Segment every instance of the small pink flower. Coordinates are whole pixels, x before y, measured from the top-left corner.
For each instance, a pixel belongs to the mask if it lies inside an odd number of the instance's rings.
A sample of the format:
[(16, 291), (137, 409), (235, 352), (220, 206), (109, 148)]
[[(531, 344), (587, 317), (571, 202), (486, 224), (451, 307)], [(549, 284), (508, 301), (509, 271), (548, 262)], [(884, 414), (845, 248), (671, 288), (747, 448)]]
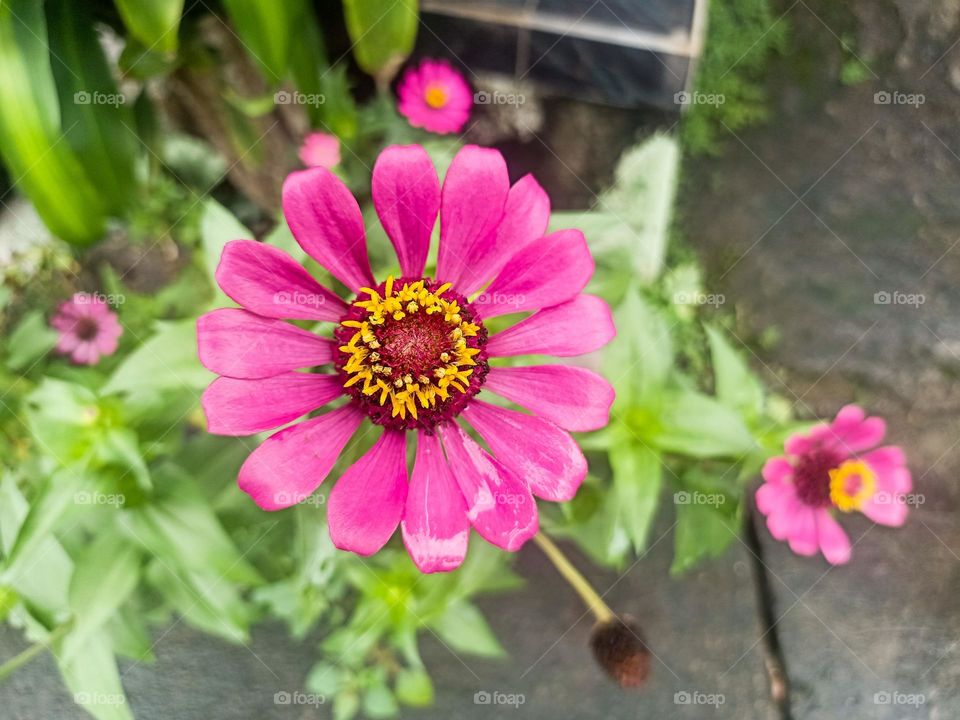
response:
[[(197, 320), (201, 364), (220, 376), (206, 390), (202, 400), (210, 433), (246, 436), (281, 427), (250, 454), (239, 472), (239, 486), (264, 510), (280, 510), (308, 499), (329, 474), (352, 436), (379, 430), (378, 442), (338, 478), (326, 501), (329, 532), (335, 546), (366, 556), (381, 550), (399, 526), (409, 554), (422, 572), (450, 571), (463, 563), (471, 527), (488, 542), (513, 552), (539, 531), (536, 497), (557, 502), (571, 500), (587, 473), (586, 459), (569, 432), (596, 430), (607, 424), (614, 393), (608, 382), (591, 370), (559, 364), (515, 366), (500, 359), (523, 355), (577, 356), (599, 349), (616, 333), (605, 301), (582, 292), (595, 268), (583, 235), (578, 229), (546, 233), (551, 209), (547, 194), (529, 174), (511, 186), (505, 161), (497, 150), (467, 145), (452, 159), (442, 186), (426, 150), (415, 145), (387, 147), (375, 161), (371, 200), (398, 257), (400, 276), (374, 279), (368, 259), (363, 215), (353, 195), (333, 173), (320, 167), (291, 174), (283, 186), (283, 210), (292, 233), (303, 250), (345, 286), (351, 297), (346, 303), (285, 252), (254, 240), (236, 240), (226, 244), (215, 276), (222, 290), (242, 307), (210, 311)], [(492, 318), (523, 312), (521, 321), (491, 335), (486, 325)], [(435, 275), (424, 275), (437, 217), (440, 237)], [(283, 320), (309, 320), (327, 326), (320, 335)], [(527, 409), (524, 413), (485, 401), (494, 395)], [(417, 446), (412, 471), (408, 474), (406, 445), (411, 438)], [(464, 430), (464, 421), (485, 440), (485, 450)], [(337, 407), (298, 422), (302, 417), (339, 400)]]
[(398, 86), (398, 111), (407, 118), (411, 125), (439, 134), (459, 132), (468, 121), (473, 104), (473, 94), (462, 74), (455, 70), (446, 61), (432, 60), (423, 60), (419, 66), (409, 68), (404, 74)]
[(777, 540), (787, 540), (794, 553), (810, 556), (820, 551), (831, 564), (845, 564), (851, 556), (851, 542), (834, 517), (835, 511), (848, 512), (858, 510), (876, 523), (897, 527), (904, 523), (908, 510), (905, 495), (912, 490), (912, 479), (902, 450), (895, 446), (876, 447), (883, 441), (886, 430), (885, 422), (879, 417), (865, 417), (864, 411), (856, 405), (848, 405), (841, 409), (832, 423), (819, 425), (807, 432), (792, 435), (785, 444), (786, 455), (769, 459), (762, 470), (764, 481), (756, 493), (757, 508), (766, 516), (769, 530)]
[(299, 151), (299, 158), (306, 167), (322, 167), (330, 169), (339, 164), (341, 160), (340, 147), (340, 141), (335, 135), (321, 132), (312, 132), (307, 135)]
[(60, 336), (55, 347), (56, 352), (70, 356), (73, 363), (80, 364), (93, 365), (99, 362), (101, 356), (109, 356), (116, 351), (119, 338), (123, 331), (116, 315), (102, 298), (84, 293), (77, 293), (68, 301), (61, 304), (56, 315), (51, 320), (51, 326), (59, 332)]

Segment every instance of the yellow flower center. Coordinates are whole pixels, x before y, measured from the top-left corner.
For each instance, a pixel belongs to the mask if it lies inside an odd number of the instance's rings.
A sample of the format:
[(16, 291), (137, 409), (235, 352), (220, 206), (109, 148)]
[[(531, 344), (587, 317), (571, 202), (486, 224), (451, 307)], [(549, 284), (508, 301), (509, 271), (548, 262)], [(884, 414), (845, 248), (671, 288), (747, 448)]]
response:
[(445, 89), (436, 85), (432, 85), (427, 88), (424, 97), (426, 104), (433, 109), (442, 109), (446, 104), (448, 99), (448, 95)]
[(397, 289), (391, 275), (383, 286), (383, 296), (375, 289), (361, 287), (361, 293), (369, 296), (368, 300), (355, 300), (354, 305), (365, 310), (364, 318), (341, 321), (341, 326), (355, 330), (347, 344), (339, 347), (348, 357), (342, 368), (347, 377), (344, 388), (363, 382), (361, 393), (376, 399), (380, 406), (391, 405), (391, 417), (405, 418), (407, 414), (417, 420), (418, 408), (434, 408), (438, 402), (449, 399), (451, 391), (466, 394), (480, 348), (468, 346), (467, 338), (476, 337), (481, 327), (462, 318), (459, 302), (442, 297), (452, 286), (448, 282), (430, 291), (425, 280), (406, 282)]
[(850, 460), (843, 463), (837, 468), (829, 470), (830, 484), (830, 500), (840, 511), (847, 512), (860, 508), (866, 500), (873, 496), (876, 485), (876, 475), (866, 462)]

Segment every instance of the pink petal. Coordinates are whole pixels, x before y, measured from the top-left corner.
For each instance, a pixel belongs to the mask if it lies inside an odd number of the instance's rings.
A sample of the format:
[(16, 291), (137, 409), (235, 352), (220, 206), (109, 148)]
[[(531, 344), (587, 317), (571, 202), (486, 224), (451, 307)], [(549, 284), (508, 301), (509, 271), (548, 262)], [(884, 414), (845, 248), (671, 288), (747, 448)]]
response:
[[(761, 501), (769, 511), (767, 517), (767, 525), (773, 538), (781, 541), (786, 540), (793, 532), (799, 513), (806, 507), (796, 497), (781, 496), (778, 500), (777, 498), (758, 497), (758, 509)], [(768, 484), (762, 485), (761, 489), (772, 485)], [(764, 491), (765, 495), (775, 491)]]
[(328, 133), (318, 132), (311, 132), (305, 138), (298, 153), (301, 161), (306, 167), (319, 167), (332, 168), (341, 163), (340, 142), (337, 136)]
[(562, 357), (581, 355), (598, 349), (611, 340), (616, 334), (610, 309), (604, 301), (597, 297), (583, 294), (563, 304), (541, 310), (513, 326), (492, 336), (487, 345), (488, 354), (492, 357), (501, 357), (530, 354), (552, 355)]
[(909, 512), (909, 508), (904, 498), (899, 493), (879, 492), (863, 504), (860, 509), (863, 514), (876, 523), (893, 527), (898, 527), (903, 525)]
[(376, 444), (341, 476), (330, 493), (328, 503), (328, 523), (331, 540), (338, 548), (366, 556), (377, 552), (388, 542), (400, 522), (407, 494), (406, 445), (404, 432), (385, 430)]
[(525, 247), (546, 234), (550, 213), (550, 200), (546, 193), (533, 176), (528, 173), (510, 188), (505, 207), (504, 217), (491, 242), (476, 244), (471, 252), (465, 271), (457, 288), (463, 295), (471, 295), (497, 275), (509, 259)]
[(279, 510), (301, 502), (311, 495), (327, 476), (345, 445), (357, 429), (365, 416), (351, 404), (279, 431), (270, 436), (247, 458), (239, 472), (238, 484), (263, 510)]
[(437, 269), (437, 280), (451, 282), (457, 289), (475, 245), (492, 242), (503, 215), (510, 186), (506, 165), (498, 150), (467, 145), (456, 154), (447, 171), (442, 188), (440, 219), (441, 230)]
[(819, 547), (827, 561), (834, 565), (845, 564), (851, 558), (851, 545), (849, 539), (844, 531), (836, 521), (828, 510), (821, 510), (815, 514)]
[(282, 426), (328, 403), (343, 393), (342, 382), (338, 376), (308, 373), (289, 372), (269, 378), (250, 380), (221, 377), (215, 380), (203, 393), (202, 402), (208, 425), (208, 432), (221, 435), (250, 435)]
[(868, 463), (875, 472), (880, 473), (890, 472), (906, 465), (906, 458), (902, 449), (897, 446), (884, 446), (870, 451), (862, 455), (862, 459)]
[(799, 503), (795, 511), (794, 524), (787, 539), (792, 550), (799, 555), (810, 556), (815, 555), (819, 548), (817, 529), (816, 509)]
[(375, 285), (368, 260), (362, 215), (356, 200), (343, 183), (329, 170), (320, 167), (291, 173), (284, 181), (282, 203), (285, 217), (293, 235), (304, 251), (350, 289), (356, 291), (361, 287)]
[(336, 343), (290, 324), (279, 320), (264, 318), (241, 309), (226, 308), (210, 311), (197, 320), (199, 359), (204, 366), (215, 373), (229, 377), (250, 379), (270, 377), (291, 370), (321, 365), (332, 362), (336, 348)]
[(493, 367), (487, 375), (485, 388), (512, 401), (553, 422), (566, 430), (577, 431), (595, 430), (608, 425), (609, 411), (614, 399), (614, 390), (606, 380), (594, 372), (584, 368), (559, 365), (544, 365), (524, 367)]
[(419, 432), (416, 458), (409, 486), (401, 528), (405, 545), (414, 563), (421, 572), (428, 573), (450, 571), (460, 566), (466, 556), (470, 526), (467, 516), (467, 507), (460, 489), (455, 481), (445, 460), (438, 436)]
[(755, 494), (758, 511), (767, 516), (791, 510), (796, 499), (796, 491), (792, 484), (767, 481), (760, 485)]
[(95, 344), (91, 341), (81, 342), (73, 351), (71, 358), (73, 362), (77, 364), (94, 365), (99, 361), (100, 355), (96, 348)]
[(787, 438), (784, 448), (786, 453), (790, 455), (802, 455), (812, 450), (817, 443), (829, 434), (829, 426), (825, 424), (821, 424), (815, 426), (804, 432), (798, 432), (791, 435)]
[(481, 435), (497, 459), (530, 487), (535, 496), (548, 500), (558, 502), (572, 500), (587, 473), (587, 462), (579, 447), (570, 435), (552, 423), (537, 417), (498, 407), (475, 399), (463, 411), (463, 416)]
[(466, 435), (456, 423), (452, 422), (441, 426), (440, 431), (451, 470), (464, 496), (468, 509), (468, 517), (479, 534), (490, 543), (509, 551), (516, 551), (539, 530), (536, 504), (528, 487)]
[(372, 199), (378, 216), (397, 253), (402, 275), (420, 277), (424, 270), (432, 233), (440, 207), (440, 185), (434, 165), (426, 151), (419, 145), (391, 146), (382, 151), (375, 164), (372, 177)]
[(272, 246), (251, 240), (234, 240), (225, 245), (216, 273), (217, 283), (229, 297), (245, 308), (259, 315), (272, 318), (338, 321), (345, 315), (348, 306), (335, 294), (315, 281), (308, 271), (285, 252)]
[(585, 287), (594, 271), (594, 263), (581, 231), (572, 229), (557, 231), (527, 246), (512, 257), (485, 291), (473, 302), (485, 319), (505, 314), (534, 310), (560, 304), (572, 299)]
[(842, 449), (851, 454), (873, 447), (882, 442), (886, 432), (886, 425), (884, 419), (877, 417), (865, 418), (864, 410), (855, 405), (848, 405), (841, 409), (830, 427), (834, 441), (839, 444)]
[(793, 467), (785, 457), (779, 456), (767, 460), (762, 470), (762, 476), (768, 483), (781, 484), (789, 482), (793, 474)]

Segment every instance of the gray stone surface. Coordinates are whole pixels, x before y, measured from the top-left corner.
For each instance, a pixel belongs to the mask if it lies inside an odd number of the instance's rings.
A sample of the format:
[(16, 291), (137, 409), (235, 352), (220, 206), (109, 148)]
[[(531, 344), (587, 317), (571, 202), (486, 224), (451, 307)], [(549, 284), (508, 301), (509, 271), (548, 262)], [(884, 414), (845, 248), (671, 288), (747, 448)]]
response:
[[(791, 710), (793, 718), (957, 718), (960, 714), (960, 615), (956, 598), (960, 587), (960, 525), (957, 521), (960, 397), (956, 374), (960, 364), (960, 242), (960, 131), (960, 95), (952, 84), (952, 68), (958, 61), (956, 3), (852, 3), (849, 8), (858, 19), (856, 44), (877, 77), (848, 88), (836, 81), (840, 47), (823, 24), (824, 3), (800, 4), (789, 14), (797, 35), (819, 50), (816, 76), (804, 87), (793, 67), (785, 65), (775, 79), (776, 116), (767, 127), (732, 136), (729, 151), (721, 161), (695, 164), (687, 187), (689, 234), (707, 259), (712, 286), (736, 308), (740, 335), (748, 345), (772, 325), (780, 329), (780, 342), (754, 358), (771, 383), (806, 417), (829, 417), (843, 403), (855, 401), (888, 418), (891, 440), (907, 448), (916, 488), (925, 500), (898, 531), (875, 526), (860, 516), (843, 519), (856, 545), (851, 564), (831, 570), (823, 560), (799, 558), (758, 527), (772, 592), (772, 610), (792, 686)], [(875, 92), (923, 93), (919, 106), (874, 103)]]
[[(727, 555), (676, 581), (667, 576), (672, 556), (672, 507), (666, 502), (656, 537), (663, 536), (647, 556), (623, 573), (598, 571), (573, 550), (571, 555), (615, 610), (636, 617), (655, 656), (649, 684), (641, 691), (622, 692), (594, 664), (587, 645), (592, 624), (581, 603), (534, 545), (520, 552), (516, 570), (528, 580), (521, 591), (485, 599), (480, 604), (509, 655), (500, 661), (482, 660), (455, 653), (429, 634), (423, 639), (423, 655), (438, 690), (434, 708), (404, 711), (403, 717), (432, 719), (509, 717), (526, 718), (626, 719), (641, 717), (698, 718), (706, 717), (775, 720), (778, 716), (767, 689), (748, 550), (737, 542)], [(178, 624), (155, 632), (157, 662), (149, 664), (124, 663), (121, 669), (130, 704), (138, 720), (289, 720), (331, 716), (328, 705), (318, 708), (275, 705), (274, 693), (298, 691), (314, 660), (311, 643), (292, 643), (281, 626), (258, 627), (251, 648), (232, 646)], [(43, 656), (21, 670), (0, 687), (3, 720), (81, 720), (87, 716), (73, 704), (50, 656)], [(520, 707), (494, 707), (473, 702), (477, 691), (523, 694), (524, 702)], [(724, 695), (719, 707), (676, 704), (675, 693)], [(0, 630), (0, 651), (6, 657), (24, 647), (16, 632), (4, 626)]]

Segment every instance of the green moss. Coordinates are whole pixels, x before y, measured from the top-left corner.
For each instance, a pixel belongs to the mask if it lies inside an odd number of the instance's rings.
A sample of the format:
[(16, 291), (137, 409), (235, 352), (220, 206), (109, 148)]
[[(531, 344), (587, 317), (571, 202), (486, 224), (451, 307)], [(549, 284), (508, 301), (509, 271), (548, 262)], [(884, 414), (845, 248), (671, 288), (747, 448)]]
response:
[[(767, 65), (773, 54), (784, 50), (787, 39), (789, 17), (774, 8), (773, 0), (713, 0), (710, 4), (705, 50), (699, 65), (696, 87), (698, 94), (684, 115), (681, 128), (682, 139), (687, 153), (718, 155), (729, 135), (724, 126), (733, 130), (762, 121), (767, 117), (767, 96), (764, 80)], [(697, 102), (704, 95), (723, 100), (716, 102)]]

